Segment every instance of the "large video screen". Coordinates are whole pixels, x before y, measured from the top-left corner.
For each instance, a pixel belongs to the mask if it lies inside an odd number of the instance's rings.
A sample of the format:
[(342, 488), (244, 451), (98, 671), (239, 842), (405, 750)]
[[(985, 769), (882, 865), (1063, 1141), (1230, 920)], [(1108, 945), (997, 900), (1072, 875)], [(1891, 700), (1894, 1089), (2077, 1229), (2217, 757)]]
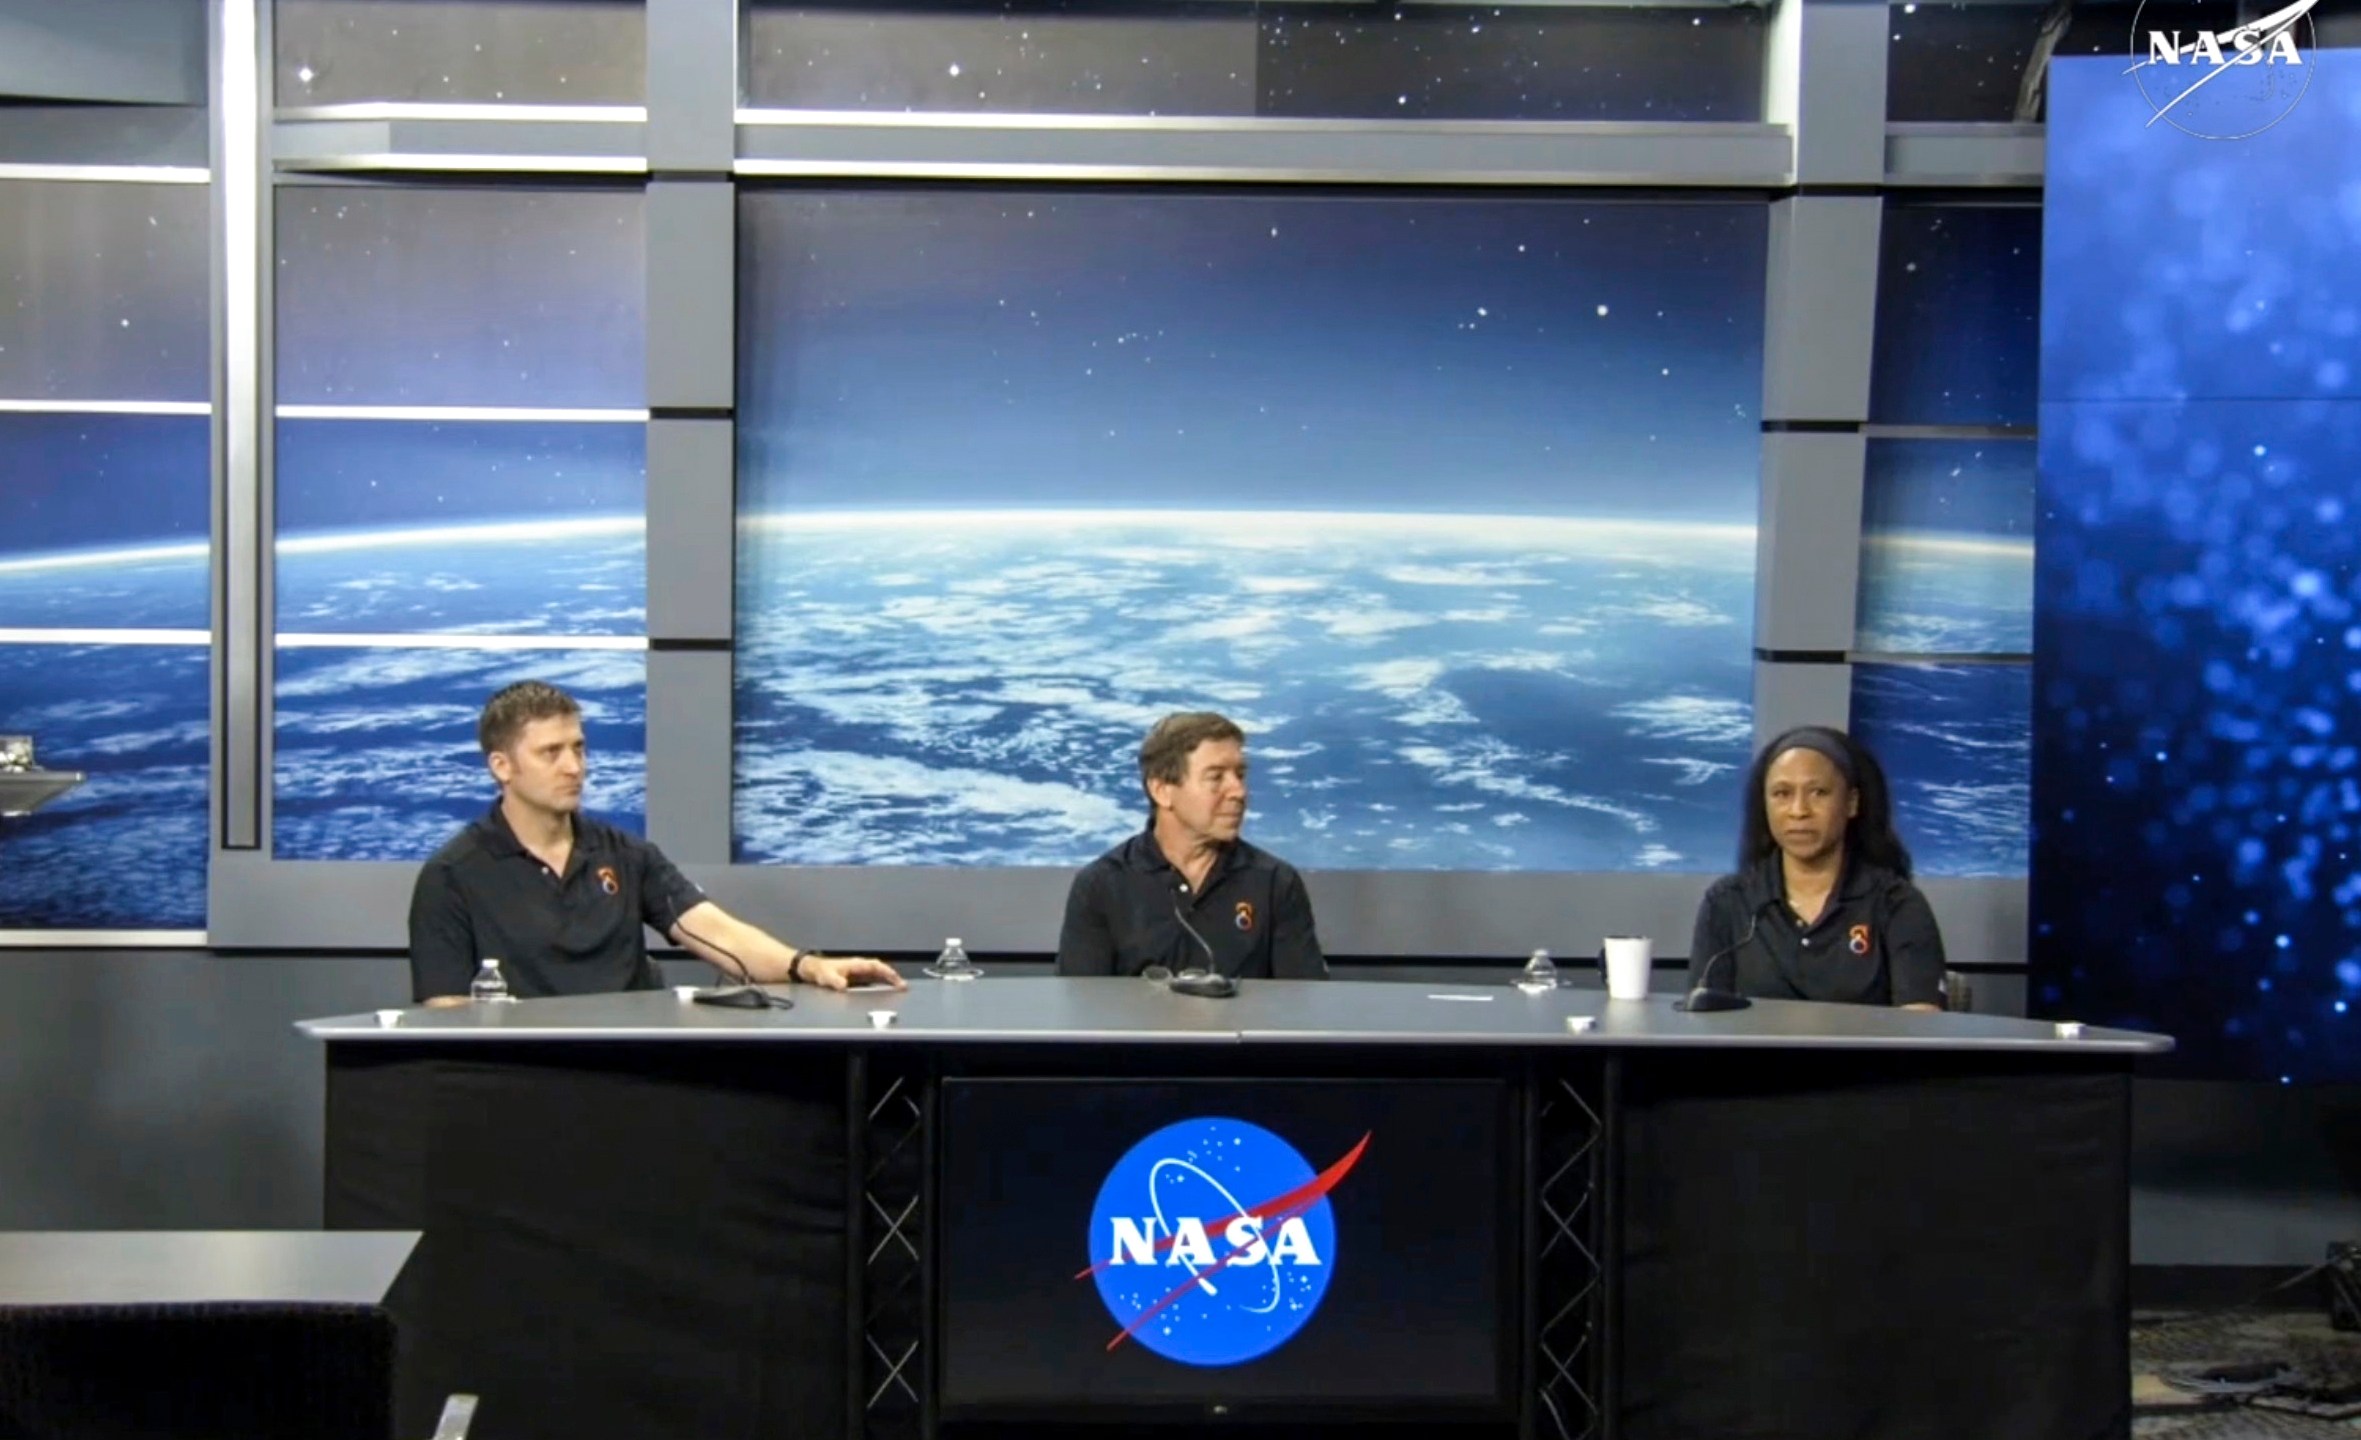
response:
[(942, 1088), (939, 1206), (941, 1398), (945, 1415), (1024, 1417), (1224, 1413), (1247, 1420), (1286, 1412), (1504, 1414), (1510, 1400), (1516, 1275), (1511, 1113), (1506, 1086), (1487, 1080), (1364, 1081), (1228, 1080), (1168, 1081), (948, 1080)]
[(563, 686), (582, 703), (591, 756), (585, 804), (600, 820), (639, 830), (645, 816), (646, 451), (643, 197), (629, 189), (289, 185), (279, 190), (277, 242), (274, 637), (272, 853), (276, 859), (419, 861), (497, 798), (473, 732), (483, 701), (505, 684), (532, 678)]
[[(2030, 808), (2030, 716), (2036, 447), (2031, 438), (1871, 439), (1867, 452), (1850, 726), (1881, 758), (1892, 780), (1896, 824), (1921, 876), (2025, 876)], [(2021, 368), (2029, 374), (2036, 363), (2029, 330)], [(1992, 371), (2010, 370), (1987, 356)]]
[(1309, 869), (1719, 871), (1750, 749), (1766, 211), (1757, 203), (1334, 194), (799, 190), (741, 195), (735, 854), (743, 863), (1072, 867), (1137, 831), (1145, 811), (1134, 757), (1147, 728), (1169, 710), (1220, 709), (1244, 726), (1255, 766), (1253, 838)]
[(2120, 57), (2052, 67), (2035, 640), (2033, 959), (2036, 1004), (2054, 1015), (2168, 1031), (2180, 1041), (2172, 1066), (2181, 1074), (2297, 1081), (2361, 1077), (2361, 755), (2352, 728), (2361, 681), (2361, 356), (2361, 271), (2352, 264), (2351, 196), (2361, 193), (2361, 131), (2353, 54), (2306, 46), (2308, 77), (2284, 67), (2226, 70), (2199, 91), (2203, 61), (2126, 76)]
[(85, 776), (83, 784), (28, 817), (0, 818), (0, 930), (195, 931), (205, 926), (211, 700), (210, 441), (206, 279), (209, 185), (140, 181), (0, 178), (0, 274), (10, 278), (0, 322), (0, 734), (30, 735), (40, 765)]

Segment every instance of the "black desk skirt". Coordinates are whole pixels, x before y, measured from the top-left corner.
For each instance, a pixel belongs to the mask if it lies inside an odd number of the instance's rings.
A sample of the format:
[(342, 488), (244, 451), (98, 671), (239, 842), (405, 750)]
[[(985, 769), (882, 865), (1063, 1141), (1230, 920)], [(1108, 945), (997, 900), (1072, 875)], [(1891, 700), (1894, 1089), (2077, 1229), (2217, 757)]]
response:
[(383, 1309), (370, 1305), (274, 1301), (0, 1306), (0, 1440), (220, 1440), (393, 1440), (402, 1433), (390, 1428), (395, 1328)]
[(330, 1228), (418, 1228), (424, 1236), (388, 1300), (398, 1326), (397, 1434), (428, 1435), (448, 1393), (480, 1394), (476, 1437), (602, 1438), (843, 1435), (846, 1278), (845, 1057), (804, 1047), (567, 1045), (331, 1048), (326, 1215)]
[(2129, 1434), (2128, 1085), (2123, 1075), (1954, 1059), (1718, 1054), (1630, 1068), (1621, 1117), (1617, 1434), (1637, 1440), (1896, 1437), (2076, 1440)]
[[(2124, 1062), (1928, 1052), (1703, 1050), (1521, 1052), (1327, 1046), (1173, 1058), (1150, 1047), (957, 1052), (902, 1045), (876, 1053), (799, 1043), (331, 1043), (326, 1221), (333, 1228), (419, 1228), (425, 1236), (390, 1300), (400, 1328), (398, 1434), (428, 1434), (444, 1394), (478, 1392), (481, 1439), (923, 1437), (933, 1432), (923, 1304), (879, 1305), (875, 1264), (903, 1262), (891, 1283), (909, 1291), (926, 1238), (928, 1089), (939, 1072), (1158, 1074), (1218, 1062), (1232, 1073), (1379, 1075), (1488, 1066), (1520, 1086), (1530, 1175), (1521, 1417), (1488, 1433), (1660, 1440), (2061, 1440), (2129, 1436), (2127, 1074)], [(899, 1175), (897, 1194), (872, 1193), (878, 1175)]]

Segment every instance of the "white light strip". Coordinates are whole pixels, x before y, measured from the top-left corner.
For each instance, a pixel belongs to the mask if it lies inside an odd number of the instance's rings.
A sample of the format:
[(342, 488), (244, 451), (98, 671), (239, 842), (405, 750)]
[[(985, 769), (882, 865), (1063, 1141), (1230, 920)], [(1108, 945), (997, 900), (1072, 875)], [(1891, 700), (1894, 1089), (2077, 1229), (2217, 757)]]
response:
[(213, 639), (209, 630), (116, 628), (0, 628), (0, 644), (121, 645), (209, 646)]
[(555, 635), (530, 636), (449, 634), (336, 634), (284, 632), (274, 638), (279, 649), (387, 649), (524, 652), (535, 651), (586, 651), (645, 652), (649, 646), (645, 636)]
[(359, 170), (448, 171), (502, 173), (598, 173), (645, 174), (649, 167), (645, 157), (598, 155), (466, 154), (433, 152), (363, 152), (316, 155), (280, 155), (277, 160), (278, 169), (305, 172)]
[(1375, 170), (1361, 165), (1327, 166), (1169, 163), (1107, 164), (1077, 161), (893, 161), (762, 158), (736, 160), (732, 172), (740, 177), (820, 179), (851, 178), (965, 179), (999, 181), (1207, 182), (1251, 181), (1346, 184), (1365, 183), (1376, 177), (1389, 184), (1484, 186), (1659, 183), (1701, 187), (1751, 187), (1792, 184), (1791, 163), (1782, 156), (1774, 166), (1747, 171), (1721, 168), (1654, 169), (1645, 177), (1591, 163), (1563, 169), (1454, 167)]
[(646, 123), (647, 111), (645, 106), (458, 102), (360, 102), (278, 108), (274, 118), (280, 121), (462, 121), (597, 123)]
[[(650, 646), (645, 636), (582, 635), (352, 634), (289, 632), (274, 637), (280, 649), (370, 649), (510, 652), (580, 651), (645, 652)], [(0, 627), (0, 645), (120, 646), (129, 645), (203, 647), (212, 645), (211, 631), (177, 629)]]
[(1964, 556), (1994, 557), (2032, 564), (2035, 557), (2035, 542), (2031, 536), (1997, 536), (1950, 532), (1919, 531), (1864, 534), (1862, 544), (1876, 548)]
[(203, 167), (128, 165), (8, 163), (0, 165), (0, 180), (33, 180), (186, 184), (206, 184), (212, 179), (210, 170)]
[(416, 545), (454, 545), (495, 541), (529, 542), (558, 539), (630, 535), (645, 532), (645, 517), (634, 515), (550, 521), (502, 521), (405, 530), (302, 532), (279, 538), (275, 549), (280, 556), (378, 550), (390, 547)]
[(157, 415), (209, 417), (213, 409), (211, 402), (155, 401), (0, 399), (0, 413), (35, 414), (90, 414)]
[(206, 930), (0, 929), (0, 948), (10, 949), (71, 948), (203, 948), (210, 937)]
[(1411, 120), (1353, 117), (1209, 116), (975, 111), (910, 111), (741, 107), (733, 114), (737, 125), (757, 129), (797, 128), (978, 131), (1141, 132), (1303, 134), (1519, 135), (1569, 137), (1654, 137), (1755, 138), (1779, 133), (1779, 126), (1764, 123), (1606, 120), (1432, 119)]
[(159, 563), (207, 557), (211, 548), (205, 541), (174, 544), (49, 553), (14, 558), (0, 557), (0, 575), (55, 570)]
[[(1337, 512), (1240, 509), (1237, 514), (1251, 517), (1257, 534), (1232, 540), (1239, 545), (1294, 546), (1325, 532), (1370, 535), (1488, 534), (1517, 539), (1576, 537), (1589, 541), (1717, 543), (1752, 546), (1758, 534), (1754, 525), (1583, 516), (1433, 512)], [(742, 514), (736, 522), (741, 533), (786, 534), (939, 528), (945, 531), (1084, 529), (1096, 526), (1155, 526), (1180, 530), (1203, 521), (1203, 512), (1149, 508), (973, 510), (916, 508), (908, 509), (786, 511)]]
[(279, 419), (375, 420), (449, 422), (533, 422), (644, 423), (651, 417), (648, 409), (454, 406), (391, 406), (304, 404), (280, 404), (274, 412)]

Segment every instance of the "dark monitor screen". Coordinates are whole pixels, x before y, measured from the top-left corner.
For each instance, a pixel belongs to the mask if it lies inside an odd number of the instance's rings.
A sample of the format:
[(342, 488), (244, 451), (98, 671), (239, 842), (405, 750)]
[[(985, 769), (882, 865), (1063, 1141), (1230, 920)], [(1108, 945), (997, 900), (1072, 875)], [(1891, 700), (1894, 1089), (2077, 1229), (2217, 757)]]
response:
[(1508, 1087), (1494, 1080), (950, 1080), (941, 1087), (939, 1404), (946, 1415), (1019, 1417), (1214, 1410), (1238, 1418), (1304, 1413), (1505, 1415), (1512, 1395), (1516, 1184)]

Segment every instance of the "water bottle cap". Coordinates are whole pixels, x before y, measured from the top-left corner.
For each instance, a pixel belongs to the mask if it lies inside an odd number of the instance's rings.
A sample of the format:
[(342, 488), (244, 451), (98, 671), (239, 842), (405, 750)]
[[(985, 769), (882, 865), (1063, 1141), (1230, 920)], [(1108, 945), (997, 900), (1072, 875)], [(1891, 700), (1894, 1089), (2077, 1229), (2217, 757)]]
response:
[(963, 943), (961, 939), (957, 937), (951, 937), (946, 940), (947, 947), (954, 948), (958, 948), (962, 947)]

